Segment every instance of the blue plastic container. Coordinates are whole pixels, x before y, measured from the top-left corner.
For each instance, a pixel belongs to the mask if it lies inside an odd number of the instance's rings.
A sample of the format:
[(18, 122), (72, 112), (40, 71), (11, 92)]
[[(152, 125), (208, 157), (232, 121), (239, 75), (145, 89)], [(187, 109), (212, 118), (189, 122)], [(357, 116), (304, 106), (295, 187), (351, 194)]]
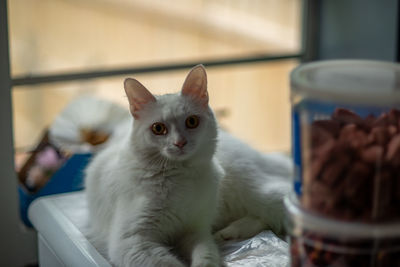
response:
[(31, 193), (26, 190), (23, 185), (19, 185), (18, 191), (19, 195), (20, 207), (20, 215), (23, 222), (27, 227), (32, 227), (27, 214), (29, 206), (36, 198), (43, 196), (62, 193), (77, 191), (84, 189), (84, 170), (90, 160), (92, 156), (91, 152), (86, 154), (76, 154), (71, 156), (59, 170), (55, 173), (53, 175), (47, 184), (36, 192), (35, 193)]

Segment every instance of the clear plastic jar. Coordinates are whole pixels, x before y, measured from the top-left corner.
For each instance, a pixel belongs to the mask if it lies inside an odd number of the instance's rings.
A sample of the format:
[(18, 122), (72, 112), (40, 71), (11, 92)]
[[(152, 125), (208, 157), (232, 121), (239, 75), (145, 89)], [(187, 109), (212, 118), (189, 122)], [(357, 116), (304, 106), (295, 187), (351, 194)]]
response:
[(334, 60), (310, 63), (299, 66), (291, 74), (291, 91), (293, 131), (292, 144), (295, 169), (294, 184), (297, 195), (304, 208), (326, 216), (342, 220), (374, 222), (385, 222), (400, 219), (400, 64), (362, 60)]
[(295, 198), (286, 198), (285, 203), (287, 214), (287, 222), (286, 226), (289, 236), (289, 244), (291, 256), (290, 261), (292, 267), (324, 267), (329, 266), (352, 267), (356, 266), (373, 267), (400, 266), (400, 225), (396, 224), (375, 224), (353, 223), (334, 220), (312, 214), (300, 207)]

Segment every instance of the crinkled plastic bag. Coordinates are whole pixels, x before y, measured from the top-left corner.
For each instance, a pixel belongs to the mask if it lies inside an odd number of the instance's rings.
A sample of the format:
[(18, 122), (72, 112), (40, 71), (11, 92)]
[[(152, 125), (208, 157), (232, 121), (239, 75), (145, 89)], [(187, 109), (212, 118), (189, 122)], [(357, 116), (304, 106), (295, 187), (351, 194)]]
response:
[(226, 266), (231, 267), (284, 267), (289, 266), (289, 261), (288, 244), (284, 241), (276, 236), (272, 231), (264, 231), (249, 240), (230, 242), (222, 245), (222, 253)]

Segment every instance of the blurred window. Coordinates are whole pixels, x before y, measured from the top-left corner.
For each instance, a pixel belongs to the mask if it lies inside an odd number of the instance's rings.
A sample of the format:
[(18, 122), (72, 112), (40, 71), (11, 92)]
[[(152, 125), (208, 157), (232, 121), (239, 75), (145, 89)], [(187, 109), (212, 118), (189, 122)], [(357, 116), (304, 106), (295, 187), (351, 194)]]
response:
[[(58, 74), (86, 72), (93, 70), (109, 70), (133, 67), (175, 64), (182, 62), (203, 62), (270, 55), (300, 54), (300, 0), (173, 0), (169, 1), (155, 0), (8, 0), (11, 70), (12, 79), (17, 79)], [(296, 59), (288, 60), (208, 67), (211, 106), (217, 111), (221, 125), (253, 146), (263, 151), (290, 151), (290, 111), (288, 73), (297, 63)], [(134, 76), (154, 93), (175, 92), (179, 90), (189, 69), (136, 74), (82, 80), (14, 86), (12, 91), (14, 120), (14, 142), (18, 153), (32, 148), (38, 140), (44, 128), (49, 125), (67, 103), (79, 95), (91, 93), (127, 105), (121, 83), (126, 76)]]

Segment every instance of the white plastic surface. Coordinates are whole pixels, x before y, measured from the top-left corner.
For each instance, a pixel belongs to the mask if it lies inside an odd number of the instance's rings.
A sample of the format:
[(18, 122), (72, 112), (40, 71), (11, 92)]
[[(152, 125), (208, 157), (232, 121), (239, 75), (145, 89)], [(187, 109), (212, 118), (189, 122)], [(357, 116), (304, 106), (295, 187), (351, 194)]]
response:
[[(101, 249), (96, 249), (87, 238), (87, 231), (88, 227), (86, 198), (83, 191), (50, 196), (40, 198), (33, 202), (29, 209), (29, 218), (44, 240), (45, 247), (47, 255), (50, 250), (51, 254), (47, 257), (54, 257), (60, 261), (66, 266), (71, 266), (75, 267), (84, 266), (112, 266), (107, 260), (105, 255), (101, 255)], [(221, 247), (222, 254), (228, 267), (237, 267), (241, 266), (246, 267), (283, 267), (288, 266), (289, 262), (288, 251), (288, 244), (280, 239), (270, 231), (265, 231), (248, 240), (236, 242), (229, 242)], [(40, 264), (45, 267), (44, 263), (47, 259), (42, 258)]]
[(272, 231), (264, 231), (250, 239), (242, 241), (224, 244), (221, 248), (221, 252), (225, 262), (226, 266), (231, 267), (284, 267), (289, 266), (288, 244), (277, 237)]
[(111, 267), (107, 260), (95, 249), (84, 234), (87, 229), (87, 210), (85, 198), (83, 192), (77, 192), (40, 198), (33, 202), (29, 209), (29, 218), (34, 226), (40, 234), (46, 241), (48, 245), (65, 266), (98, 266)]
[(38, 234), (38, 243), (39, 257), (40, 267), (61, 267), (65, 266), (63, 263), (56, 254), (52, 248), (48, 243), (43, 237), (41, 234)]

